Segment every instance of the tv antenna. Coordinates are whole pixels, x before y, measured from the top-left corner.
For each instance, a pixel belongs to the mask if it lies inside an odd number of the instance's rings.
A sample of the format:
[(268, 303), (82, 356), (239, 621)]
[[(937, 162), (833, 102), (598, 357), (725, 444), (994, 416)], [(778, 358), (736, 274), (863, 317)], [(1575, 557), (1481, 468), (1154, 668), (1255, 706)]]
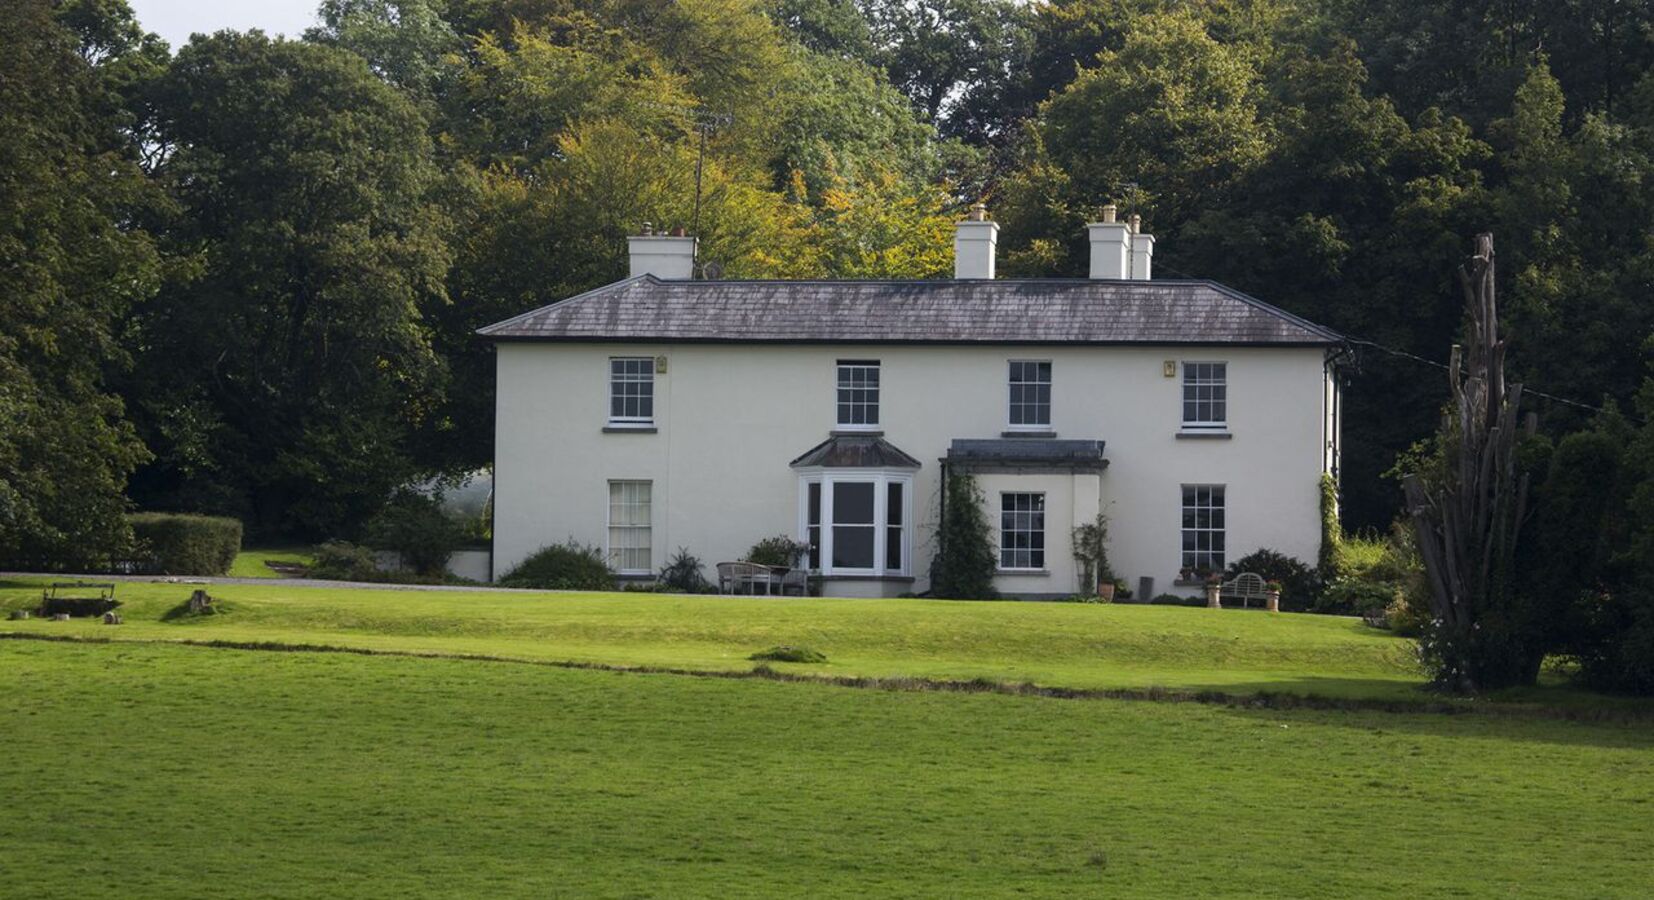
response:
[(647, 101), (643, 105), (679, 115), (689, 120), (691, 127), (699, 134), (695, 175), (695, 185), (690, 234), (698, 239), (699, 235), (698, 221), (701, 204), (704, 161), (708, 136), (712, 132), (732, 125), (734, 117), (731, 112), (717, 112), (701, 108)]

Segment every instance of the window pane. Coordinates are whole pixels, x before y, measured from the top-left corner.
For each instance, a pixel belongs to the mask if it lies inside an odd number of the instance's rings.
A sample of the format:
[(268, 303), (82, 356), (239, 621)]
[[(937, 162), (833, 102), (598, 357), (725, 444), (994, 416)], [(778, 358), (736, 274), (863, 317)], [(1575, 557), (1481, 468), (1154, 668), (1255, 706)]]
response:
[(611, 395), (610, 417), (617, 420), (646, 421), (653, 419), (653, 392), (654, 358), (643, 358), (615, 358), (610, 360), (611, 377), (610, 390)]
[(836, 420), (839, 425), (856, 426), (873, 426), (879, 424), (879, 363), (875, 361), (841, 361), (837, 368)]
[(1001, 495), (1000, 568), (1043, 568), (1045, 539), (1044, 530), (1044, 495), (1037, 493), (1007, 493)]
[(1226, 420), (1226, 363), (1183, 363), (1183, 419), (1185, 424), (1213, 426), (1223, 426)]
[(898, 527), (888, 527), (886, 531), (886, 557), (885, 561), (886, 569), (890, 571), (899, 571), (903, 568), (902, 555), (902, 529)]
[(1009, 366), (1009, 424), (1016, 426), (1050, 425), (1050, 396), (1051, 364), (1047, 362), (1025, 361), (1012, 361)]
[(898, 526), (903, 523), (902, 513), (903, 509), (903, 484), (894, 482), (887, 485), (887, 502), (886, 525)]
[(870, 482), (841, 482), (833, 485), (833, 523), (838, 524), (862, 524), (871, 525), (874, 521), (874, 484)]
[(832, 530), (833, 546), (832, 561), (833, 567), (868, 569), (873, 567), (874, 531), (873, 527), (836, 525)]
[(652, 483), (647, 481), (610, 481), (609, 486), (609, 526), (608, 530), (609, 564), (619, 571), (628, 572), (652, 571)]
[(819, 524), (821, 520), (821, 484), (817, 482), (812, 482), (807, 485), (807, 523), (812, 525)]
[(1226, 566), (1225, 550), (1226, 536), (1224, 529), (1225, 507), (1225, 490), (1223, 485), (1185, 485), (1182, 489), (1182, 520), (1180, 564), (1183, 568), (1219, 572)]

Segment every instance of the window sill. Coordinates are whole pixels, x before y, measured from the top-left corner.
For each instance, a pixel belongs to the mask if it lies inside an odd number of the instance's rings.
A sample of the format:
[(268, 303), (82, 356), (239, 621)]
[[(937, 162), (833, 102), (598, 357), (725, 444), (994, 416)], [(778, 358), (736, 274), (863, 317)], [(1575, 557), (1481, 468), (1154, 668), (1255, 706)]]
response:
[(650, 434), (657, 433), (658, 429), (655, 425), (649, 424), (639, 424), (635, 425), (621, 424), (609, 424), (602, 428), (602, 433), (635, 433)]
[(1195, 587), (1204, 588), (1210, 583), (1203, 580), (1173, 580), (1172, 585), (1176, 587)]
[(1055, 431), (1047, 429), (1009, 429), (1002, 432), (1002, 438), (1019, 438), (1052, 439), (1057, 436)]
[(885, 434), (880, 426), (863, 427), (839, 425), (830, 432), (830, 436), (866, 436), (881, 437)]
[(884, 574), (812, 574), (810, 578), (833, 582), (848, 582), (852, 581), (865, 582), (890, 582), (911, 583), (915, 581), (915, 577), (910, 575)]
[(1230, 440), (1234, 436), (1226, 429), (1184, 429), (1176, 433), (1175, 437), (1180, 440)]
[(996, 576), (1016, 576), (1049, 577), (1052, 573), (1046, 569), (1010, 569), (996, 568), (995, 573)]

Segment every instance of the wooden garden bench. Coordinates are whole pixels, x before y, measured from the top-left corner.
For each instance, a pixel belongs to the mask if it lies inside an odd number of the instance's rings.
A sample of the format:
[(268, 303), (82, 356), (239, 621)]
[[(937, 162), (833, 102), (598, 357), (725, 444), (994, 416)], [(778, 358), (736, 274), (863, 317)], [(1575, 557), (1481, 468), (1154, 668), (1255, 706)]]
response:
[(1250, 600), (1255, 599), (1267, 602), (1268, 596), (1265, 579), (1254, 573), (1241, 573), (1232, 580), (1221, 584), (1221, 598), (1226, 599), (1233, 597), (1237, 597), (1243, 600), (1243, 608), (1248, 607)]

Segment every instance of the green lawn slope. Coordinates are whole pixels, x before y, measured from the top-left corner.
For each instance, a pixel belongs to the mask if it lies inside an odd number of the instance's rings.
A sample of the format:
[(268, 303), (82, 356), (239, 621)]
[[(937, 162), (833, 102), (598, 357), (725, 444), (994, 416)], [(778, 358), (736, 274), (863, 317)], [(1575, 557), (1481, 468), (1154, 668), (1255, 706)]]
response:
[[(1654, 842), (1654, 730), (1633, 726), (1522, 717), (1248, 708), (996, 695), (848, 690), (812, 684), (567, 670), (535, 665), (332, 653), (274, 653), (160, 645), (0, 641), (0, 729), (10, 765), (0, 768), (3, 894), (25, 897), (1646, 897)], [(991, 613), (1032, 630), (1092, 624), (1091, 632), (1122, 631), (1127, 613), (1152, 613), (1129, 644), (1090, 643), (1088, 647), (1143, 648), (1165, 663), (1217, 652), (1210, 642), (1300, 627), (1311, 649), (1323, 641), (1359, 654), (1363, 641), (1336, 637), (1335, 625), (1199, 612), (950, 606), (907, 641), (935, 661), (986, 640), (967, 624)], [(722, 604), (675, 606), (673, 600), (614, 599), (617, 621), (592, 610), (602, 600), (515, 601), (561, 610), (610, 641), (624, 629), (658, 647), (644, 611), (706, 610), (669, 617), (668, 630), (712, 645), (730, 627)], [(300, 615), (277, 600), (242, 596), (226, 622)], [(828, 604), (801, 604), (769, 628), (835, 621)], [(370, 611), (344, 602), (328, 618), (341, 635)], [(1162, 640), (1170, 632), (1200, 637), (1201, 651), (1172, 650)], [(876, 626), (830, 628), (890, 648)], [(419, 606), (412, 630), (447, 632), (422, 618), (440, 608)], [(543, 634), (570, 641), (547, 620), (530, 617)], [(1247, 663), (1261, 650), (1218, 655)]]
[[(1152, 606), (916, 600), (867, 600), (570, 593), (529, 594), (458, 590), (427, 591), (301, 587), (274, 581), (267, 585), (213, 585), (208, 589), (225, 604), (226, 614), (195, 619), (166, 619), (189, 595), (194, 585), (131, 583), (119, 587), (126, 625), (106, 626), (91, 622), (0, 622), (0, 632), (109, 639), (261, 642), (424, 653), (485, 655), (511, 659), (718, 671), (751, 670), (753, 653), (778, 644), (806, 646), (827, 655), (825, 664), (782, 664), (786, 671), (835, 675), (1012, 681), (1074, 688), (1287, 693), (1341, 698), (1417, 699), (1420, 680), (1410, 643), (1349, 618)], [(19, 609), (37, 602), (39, 587), (12, 582), (0, 587), (0, 606)]]

